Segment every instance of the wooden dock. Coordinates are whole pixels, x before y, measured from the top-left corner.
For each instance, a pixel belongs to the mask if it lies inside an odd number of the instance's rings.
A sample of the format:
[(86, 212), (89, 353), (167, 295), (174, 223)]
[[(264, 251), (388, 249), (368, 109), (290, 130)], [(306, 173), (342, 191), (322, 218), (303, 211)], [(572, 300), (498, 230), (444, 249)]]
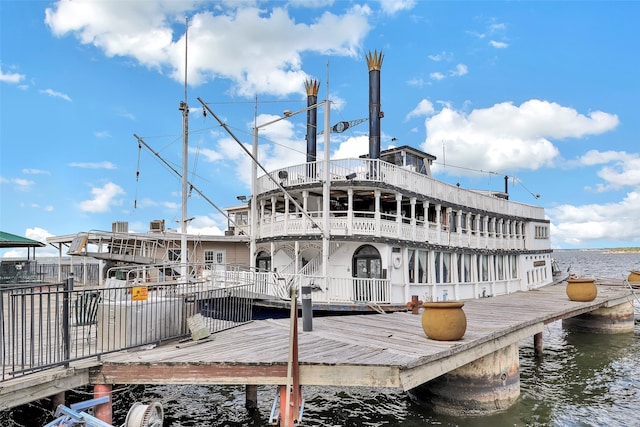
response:
[[(612, 307), (635, 299), (632, 290), (621, 285), (598, 284), (598, 297), (593, 302), (574, 302), (567, 299), (564, 285), (550, 286), (542, 289), (483, 299), (466, 301), (464, 308), (467, 318), (467, 332), (461, 341), (441, 342), (428, 339), (423, 332), (419, 315), (396, 313), (325, 317), (313, 318), (313, 331), (302, 332), (302, 319), (298, 319), (299, 385), (387, 387), (408, 390), (507, 346), (543, 332), (546, 324), (606, 307)], [(100, 361), (85, 361), (73, 364), (67, 369), (57, 368), (0, 383), (0, 410), (9, 408), (71, 388), (89, 384), (190, 384), (283, 385), (287, 383), (290, 334), (289, 319), (270, 319), (256, 321), (212, 335), (209, 340), (166, 343), (152, 349), (139, 349), (104, 355)]]

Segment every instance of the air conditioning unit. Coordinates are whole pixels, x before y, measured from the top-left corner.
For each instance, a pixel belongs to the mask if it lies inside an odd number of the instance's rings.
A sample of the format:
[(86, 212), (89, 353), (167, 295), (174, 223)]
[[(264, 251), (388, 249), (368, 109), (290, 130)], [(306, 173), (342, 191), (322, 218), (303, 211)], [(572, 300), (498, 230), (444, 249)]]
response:
[(154, 220), (150, 222), (150, 231), (153, 232), (164, 232), (165, 226), (165, 221), (163, 220)]
[(128, 233), (128, 222), (119, 221), (117, 222), (113, 222), (112, 225), (112, 232), (117, 233)]

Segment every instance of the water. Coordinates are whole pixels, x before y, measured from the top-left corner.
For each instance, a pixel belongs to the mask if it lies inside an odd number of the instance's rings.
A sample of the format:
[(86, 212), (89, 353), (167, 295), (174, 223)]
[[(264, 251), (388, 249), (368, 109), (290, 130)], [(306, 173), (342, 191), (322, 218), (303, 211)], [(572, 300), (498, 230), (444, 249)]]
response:
[[(452, 427), (461, 426), (630, 426), (639, 424), (640, 414), (640, 324), (636, 323), (634, 334), (598, 335), (564, 331), (559, 321), (549, 325), (543, 333), (544, 356), (534, 357), (532, 338), (520, 342), (521, 395), (517, 402), (506, 411), (490, 416), (463, 418), (433, 415), (427, 408), (396, 389), (304, 387), (305, 409), (302, 426), (361, 427), (398, 426), (409, 427), (433, 425)], [(267, 425), (276, 388), (267, 386), (258, 388), (259, 409), (251, 414), (244, 408), (245, 396), (244, 387), (220, 386), (170, 386), (115, 387), (114, 425), (124, 424), (128, 408), (136, 401), (160, 401), (165, 409), (165, 427), (192, 426), (231, 427)], [(558, 251), (553, 254), (562, 268), (582, 276), (625, 279), (630, 269), (640, 269), (640, 253), (612, 254), (601, 251)], [(34, 421), (33, 413), (35, 406), (31, 405), (0, 415), (0, 425), (4, 427), (41, 426), (45, 422)], [(90, 396), (68, 394), (68, 402), (84, 400)], [(636, 318), (640, 312), (640, 304), (636, 301)]]

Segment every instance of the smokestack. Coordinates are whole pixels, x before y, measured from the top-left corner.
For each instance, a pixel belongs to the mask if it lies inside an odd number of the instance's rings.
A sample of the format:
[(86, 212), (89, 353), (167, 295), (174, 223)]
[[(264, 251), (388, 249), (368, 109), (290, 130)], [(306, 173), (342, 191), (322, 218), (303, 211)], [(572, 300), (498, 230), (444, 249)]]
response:
[[(316, 155), (317, 153), (316, 143), (317, 127), (317, 108), (315, 107), (307, 111), (307, 132), (306, 137), (307, 141), (306, 158), (306, 162), (315, 162), (317, 159)], [(317, 103), (317, 97), (320, 85), (320, 83), (316, 80), (307, 80), (305, 83), (305, 87), (308, 99), (307, 106), (309, 107)]]
[(383, 60), (383, 53), (375, 51), (373, 53), (369, 52), (366, 56), (366, 59), (369, 71), (369, 159), (380, 159), (380, 120), (383, 116), (380, 104), (380, 72)]

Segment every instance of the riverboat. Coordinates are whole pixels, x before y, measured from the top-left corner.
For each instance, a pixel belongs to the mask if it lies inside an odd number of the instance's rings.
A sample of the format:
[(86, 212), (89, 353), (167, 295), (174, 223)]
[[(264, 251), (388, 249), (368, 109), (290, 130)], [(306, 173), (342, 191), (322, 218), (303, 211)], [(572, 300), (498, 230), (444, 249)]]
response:
[[(375, 51), (366, 57), (369, 74), (369, 151), (356, 158), (334, 159), (329, 157), (330, 133), (344, 131), (349, 121), (329, 126), (329, 101), (318, 102), (319, 82), (307, 80), (307, 143), (306, 162), (258, 174), (257, 125), (254, 129), (254, 149), (251, 196), (240, 205), (226, 209), (230, 225), (224, 236), (183, 236), (179, 233), (167, 234), (162, 226), (153, 223), (147, 237), (113, 233), (109, 236), (81, 233), (73, 238), (69, 253), (143, 265), (143, 273), (126, 266), (123, 280), (157, 280), (208, 281), (212, 286), (227, 287), (234, 283), (253, 284), (255, 304), (279, 308), (287, 308), (291, 289), (304, 290), (311, 297), (313, 310), (355, 312), (404, 310), (411, 301), (443, 301), (482, 298), (539, 288), (553, 283), (558, 277), (554, 264), (550, 242), (550, 223), (541, 207), (509, 200), (506, 176), (504, 191), (480, 191), (446, 183), (433, 177), (431, 171), (436, 157), (408, 145), (380, 149), (380, 125), (383, 114), (380, 107), (380, 77), (383, 55)], [(317, 108), (324, 104), (324, 158), (317, 159)], [(178, 251), (156, 243), (164, 240), (181, 241), (189, 256), (188, 267)], [(248, 260), (246, 268), (226, 265), (232, 251), (234, 260)], [(148, 273), (149, 265), (161, 261), (159, 273)], [(206, 111), (219, 120), (206, 103), (199, 99)], [(215, 251), (195, 243), (217, 244)], [(164, 248), (160, 254), (150, 257), (157, 247)]]
[[(307, 159), (305, 163), (274, 170), (255, 178), (249, 208), (229, 212), (248, 225), (237, 230), (250, 236), (251, 260), (259, 270), (276, 272), (285, 286), (310, 289), (314, 309), (345, 310), (389, 310), (407, 305), (410, 300), (437, 301), (473, 299), (534, 289), (553, 283), (555, 278), (549, 232), (550, 225), (543, 208), (509, 200), (506, 176), (504, 192), (478, 191), (439, 181), (432, 176), (431, 169), (436, 157), (410, 146), (401, 146), (380, 150), (380, 121), (384, 115), (380, 109), (380, 73), (383, 55), (374, 51), (366, 56), (369, 73), (369, 152), (352, 159), (329, 159), (328, 132), (343, 130), (350, 123), (341, 122), (327, 130), (328, 109), (325, 104), (325, 160), (316, 160), (316, 109), (319, 84), (315, 81), (306, 82), (309, 111), (307, 115)], [(287, 293), (272, 286), (274, 298)]]

